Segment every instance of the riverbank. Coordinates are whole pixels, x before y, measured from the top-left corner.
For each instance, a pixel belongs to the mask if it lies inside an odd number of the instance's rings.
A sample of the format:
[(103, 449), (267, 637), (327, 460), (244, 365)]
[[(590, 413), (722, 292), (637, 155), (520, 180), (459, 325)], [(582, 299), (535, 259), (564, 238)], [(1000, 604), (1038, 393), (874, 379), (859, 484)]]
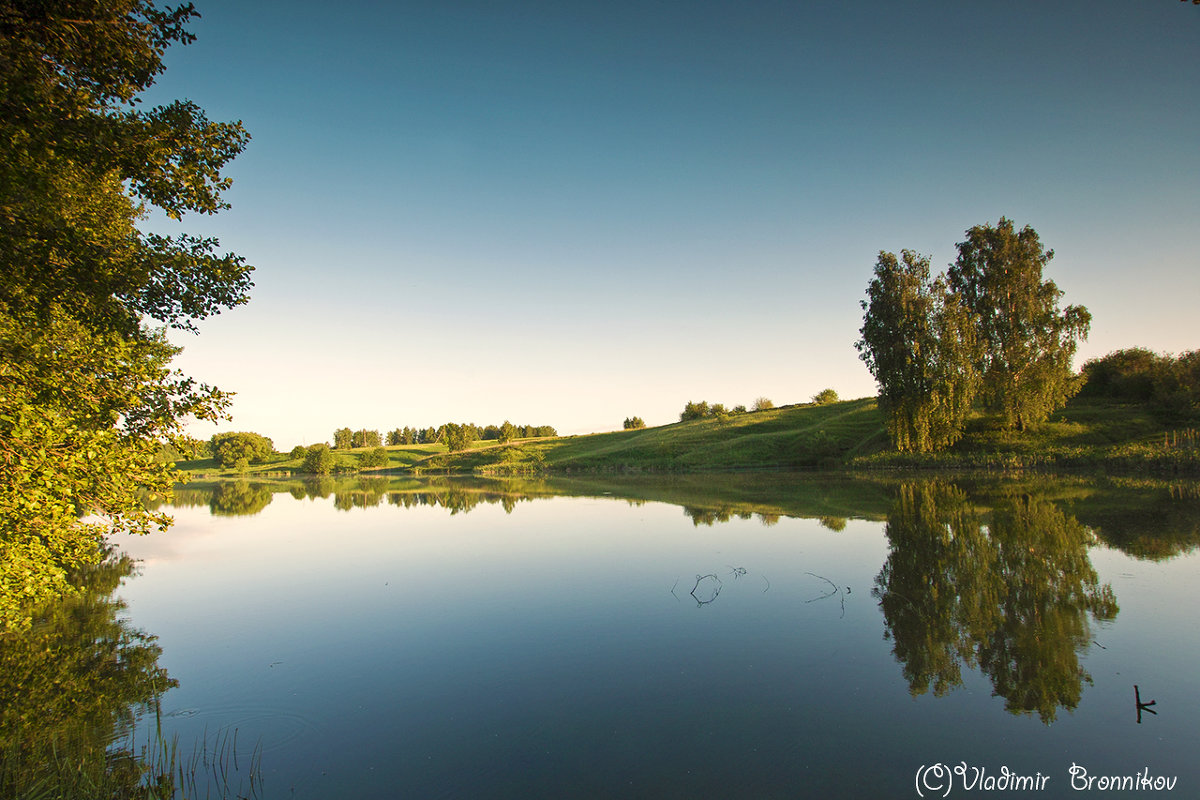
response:
[[(890, 448), (883, 419), (873, 397), (819, 405), (804, 404), (641, 429), (577, 436), (518, 440), (510, 443), (476, 442), (470, 449), (449, 453), (442, 444), (388, 446), (388, 464), (365, 470), (359, 465), (368, 448), (335, 451), (335, 473), (390, 474), (438, 473), (504, 475), (509, 474), (601, 472), (699, 472), (772, 469), (857, 470), (898, 469), (1032, 469), (1101, 471), (1116, 474), (1200, 474), (1200, 437), (1187, 421), (1164, 420), (1146, 405), (1075, 399), (1037, 428), (1023, 432), (999, 430), (993, 418), (980, 414), (970, 421), (965, 437), (948, 450), (933, 454), (899, 454)], [(282, 454), (245, 470), (221, 469), (211, 459), (177, 462), (182, 472), (194, 478), (300, 475), (303, 461)]]

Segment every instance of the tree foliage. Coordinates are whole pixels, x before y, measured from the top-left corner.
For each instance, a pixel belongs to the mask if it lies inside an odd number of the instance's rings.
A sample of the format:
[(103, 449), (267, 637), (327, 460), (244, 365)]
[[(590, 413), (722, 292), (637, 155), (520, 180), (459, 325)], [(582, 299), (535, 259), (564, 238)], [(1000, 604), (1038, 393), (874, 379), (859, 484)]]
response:
[(135, 101), (162, 70), (165, 47), (192, 40), (184, 25), (196, 14), (190, 6), (162, 9), (145, 0), (52, 0), (42, 3), (0, 2), (0, 344), (0, 571), (0, 627), (25, 624), (28, 607), (72, 590), (65, 577), (69, 570), (98, 559), (101, 537), (117, 527), (141, 532), (168, 525), (168, 517), (147, 511), (136, 501), (139, 490), (169, 494), (174, 468), (156, 458), (162, 442), (178, 439), (188, 416), (216, 419), (228, 404), (225, 395), (169, 369), (176, 350), (151, 323), (192, 330), (196, 321), (247, 300), (251, 270), (238, 255), (219, 253), (217, 240), (184, 235), (171, 238), (141, 231), (137, 225), (150, 205), (177, 219), (188, 212), (213, 213), (225, 207), (220, 195), (230, 182), (219, 173), (249, 140), (239, 123), (213, 123), (189, 101), (144, 110)]
[(473, 426), (463, 425), (452, 423), (447, 423), (443, 426), (445, 442), (449, 450), (453, 452), (464, 450), (468, 448), (475, 440)]
[(1090, 314), (1083, 306), (1058, 307), (1063, 292), (1051, 281), (1043, 279), (1043, 269), (1053, 256), (1053, 250), (1043, 250), (1038, 234), (1029, 225), (1017, 232), (1012, 221), (1002, 217), (997, 225), (977, 225), (966, 231), (966, 239), (958, 244), (958, 256), (947, 272), (948, 285), (972, 316), (980, 336), (979, 369), (983, 376), (982, 397), (986, 408), (999, 413), (1006, 427), (1023, 429), (1040, 422), (1078, 391), (1082, 383), (1073, 370), (1072, 361), (1079, 341), (1086, 338), (1090, 325)]
[(642, 429), (646, 427), (644, 420), (636, 415), (625, 419), (623, 423), (623, 429), (628, 430), (635, 430)]
[(327, 444), (321, 443), (310, 446), (307, 450), (301, 470), (306, 473), (317, 475), (327, 475), (332, 471), (335, 465), (335, 458)]
[(838, 393), (831, 388), (825, 388), (811, 398), (811, 402), (816, 405), (823, 405), (838, 402), (839, 398)]
[(950, 445), (959, 438), (979, 386), (977, 342), (969, 315), (941, 279), (930, 281), (928, 258), (904, 249), (899, 259), (892, 253), (881, 251), (862, 306), (865, 312), (860, 341), (855, 346), (879, 385), (879, 400), (893, 444), (901, 451), (928, 452)]
[(210, 440), (210, 447), (214, 458), (221, 467), (233, 467), (243, 460), (249, 463), (261, 463), (274, 454), (273, 442), (268, 438), (256, 433), (245, 432), (215, 434)]
[(1200, 414), (1200, 350), (1189, 351), (1176, 356), (1157, 354), (1143, 348), (1131, 348), (1112, 352), (1101, 358), (1090, 360), (1084, 364), (1081, 372), (1084, 383), (1079, 396), (1100, 397), (1148, 405), (1156, 412), (1169, 421), (1186, 421)]
[(1091, 315), (1081, 306), (1058, 307), (1062, 292), (1041, 274), (1054, 253), (1043, 249), (1036, 232), (1028, 226), (1017, 232), (1012, 222), (1003, 217), (998, 224), (973, 226), (958, 247), (958, 256), (945, 275), (931, 280), (928, 259), (905, 250), (900, 257), (881, 251), (863, 306), (865, 314), (857, 349), (879, 384), (879, 398), (894, 445), (902, 451), (929, 452), (956, 442), (977, 396), (986, 408), (997, 413), (1004, 427), (1024, 429), (1040, 422), (1078, 391), (1082, 380), (1071, 369), (1077, 343), (1087, 335)]
[(375, 468), (387, 466), (389, 462), (389, 458), (388, 451), (383, 446), (376, 446), (361, 456), (359, 464), (362, 468)]

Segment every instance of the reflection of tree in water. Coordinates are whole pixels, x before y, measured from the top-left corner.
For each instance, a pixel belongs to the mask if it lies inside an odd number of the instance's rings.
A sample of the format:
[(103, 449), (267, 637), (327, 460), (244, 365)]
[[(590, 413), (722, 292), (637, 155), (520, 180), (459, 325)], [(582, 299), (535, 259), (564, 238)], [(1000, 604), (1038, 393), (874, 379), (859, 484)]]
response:
[(302, 497), (325, 499), (329, 497), (333, 494), (336, 484), (335, 480), (329, 476), (315, 476), (306, 479), (303, 483), (303, 492)]
[(1114, 619), (1118, 609), (1110, 585), (1100, 586), (1086, 549), (1095, 539), (1083, 525), (1046, 500), (1027, 495), (1004, 497), (991, 513), (991, 524), (985, 528), (981, 515), (961, 489), (952, 485), (932, 483), (903, 485), (885, 528), (891, 549), (886, 563), (877, 577), (874, 595), (879, 599), (894, 652), (914, 695), (930, 691), (939, 696), (962, 683), (961, 667), (978, 668), (990, 678), (996, 694), (1005, 697), (1007, 709), (1015, 713), (1036, 711), (1044, 722), (1053, 721), (1059, 708), (1075, 709), (1089, 677), (1079, 664), (1079, 653), (1092, 641), (1088, 616), (1098, 620)]
[(1112, 493), (1120, 502), (1097, 502), (1097, 508), (1081, 509), (1079, 514), (1096, 532), (1101, 541), (1139, 559), (1164, 560), (1195, 550), (1200, 544), (1200, 484), (1173, 484), (1136, 487), (1134, 492), (1121, 485)]
[(694, 506), (683, 506), (684, 516), (691, 519), (691, 524), (698, 528), (704, 525), (709, 528), (720, 522), (729, 522), (735, 517), (739, 519), (753, 519), (756, 515), (763, 524), (769, 527), (779, 521), (779, 516), (772, 513), (756, 513), (749, 511), (732, 509), (727, 506), (722, 506), (717, 509), (698, 509)]
[(209, 503), (211, 514), (219, 516), (232, 516), (253, 515), (262, 511), (272, 501), (272, 492), (270, 486), (245, 482), (226, 482), (218, 484), (213, 488)]
[(385, 478), (360, 478), (353, 486), (334, 493), (334, 505), (339, 510), (349, 510), (355, 508), (361, 508), (374, 507), (380, 505), (386, 495), (386, 491), (389, 481)]
[(449, 510), (451, 514), (466, 513), (481, 504), (500, 504), (506, 513), (512, 513), (518, 502), (532, 500), (532, 497), (505, 492), (494, 492), (472, 491), (454, 487), (440, 487), (424, 491), (394, 492), (388, 493), (388, 502), (394, 505), (409, 508), (420, 506), (440, 507)]
[(161, 652), (153, 637), (135, 629), (117, 616), (124, 605), (111, 596), (122, 578), (133, 573), (133, 562), (126, 557), (110, 558), (78, 580), (80, 594), (44, 611), (30, 631), (0, 635), (0, 756), (0, 797), (146, 796), (146, 789), (137, 790), (147, 766), (135, 757), (132, 730), (136, 719), (153, 708), (160, 694), (177, 684), (157, 662)]

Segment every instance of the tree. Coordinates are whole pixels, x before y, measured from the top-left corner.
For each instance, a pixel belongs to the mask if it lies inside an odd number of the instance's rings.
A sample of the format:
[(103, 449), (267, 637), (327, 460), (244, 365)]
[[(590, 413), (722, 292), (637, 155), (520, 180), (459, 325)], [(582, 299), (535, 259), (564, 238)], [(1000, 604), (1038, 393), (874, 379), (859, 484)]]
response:
[(1024, 429), (1043, 420), (1078, 391), (1083, 382), (1073, 372), (1072, 361), (1079, 340), (1086, 339), (1090, 325), (1090, 314), (1083, 306), (1058, 307), (1063, 292), (1051, 281), (1042, 279), (1043, 269), (1053, 256), (1052, 250), (1043, 250), (1038, 234), (1029, 225), (1017, 232), (1012, 221), (1002, 217), (997, 225), (977, 225), (966, 231), (966, 240), (958, 244), (958, 257), (947, 273), (949, 287), (973, 316), (982, 343), (977, 367), (983, 376), (982, 397), (986, 408), (1000, 413), (1006, 427)]
[(1084, 382), (1079, 392), (1080, 396), (1104, 397), (1134, 402), (1147, 402), (1154, 396), (1155, 378), (1163, 369), (1166, 358), (1143, 348), (1129, 348), (1112, 352), (1101, 358), (1088, 360), (1083, 366), (1081, 372)]
[(818, 405), (823, 405), (838, 402), (839, 397), (836, 391), (830, 388), (826, 388), (812, 397), (812, 403)]
[(68, 571), (99, 560), (102, 536), (119, 529), (141, 532), (167, 527), (170, 518), (142, 507), (138, 494), (170, 495), (174, 467), (157, 459), (162, 443), (180, 439), (187, 418), (219, 419), (227, 405), (227, 396), (170, 368), (175, 353), (159, 325), (194, 331), (194, 322), (247, 301), (251, 269), (238, 255), (219, 253), (217, 240), (186, 235), (168, 237), (142, 231), (137, 225), (149, 205), (178, 220), (188, 212), (212, 214), (227, 206), (220, 197), (230, 182), (219, 173), (249, 140), (240, 123), (213, 123), (190, 101), (144, 110), (136, 101), (162, 71), (165, 47), (193, 40), (185, 25), (196, 13), (190, 5), (162, 10), (146, 0), (58, 0), (44, 3), (6, 2), (0, 5), (0, 287), (0, 585), (0, 627), (25, 626), (31, 606), (75, 591), (66, 579)]
[(507, 443), (518, 437), (518, 429), (510, 421), (505, 420), (499, 428), (499, 434), (497, 438), (500, 443)]
[(446, 423), (443, 427), (444, 437), (449, 451), (453, 452), (467, 449), (474, 440), (472, 433), (472, 426), (461, 425), (454, 423)]
[(928, 258), (904, 249), (899, 260), (893, 253), (881, 251), (867, 293), (868, 299), (861, 303), (865, 313), (860, 340), (854, 345), (879, 385), (879, 400), (893, 444), (901, 451), (929, 452), (950, 445), (960, 437), (978, 388), (978, 348), (971, 319), (941, 278), (930, 281)]
[(302, 445), (297, 445), (289, 452), (289, 458), (294, 460), (303, 459), (307, 454), (307, 448)]
[(685, 404), (684, 409), (680, 416), (680, 422), (701, 419), (709, 416), (710, 410), (707, 401), (702, 401), (696, 402), (690, 401)]
[(629, 417), (624, 420), (623, 427), (626, 430), (636, 430), (645, 428), (645, 423), (639, 416), (632, 416), (634, 417)]
[(775, 407), (772, 401), (768, 398), (764, 396), (756, 399), (753, 406), (753, 411), (759, 411), (772, 409)]
[(272, 440), (255, 433), (243, 432), (216, 434), (210, 439), (210, 446), (215, 460), (221, 467), (234, 467), (243, 458), (247, 463), (260, 463), (270, 457), (274, 452)]
[(335, 463), (334, 457), (328, 445), (322, 443), (309, 446), (301, 470), (306, 473), (318, 475), (328, 475), (332, 470)]
[(336, 429), (333, 435), (333, 448), (341, 450), (344, 449), (351, 449), (354, 432), (348, 427)]

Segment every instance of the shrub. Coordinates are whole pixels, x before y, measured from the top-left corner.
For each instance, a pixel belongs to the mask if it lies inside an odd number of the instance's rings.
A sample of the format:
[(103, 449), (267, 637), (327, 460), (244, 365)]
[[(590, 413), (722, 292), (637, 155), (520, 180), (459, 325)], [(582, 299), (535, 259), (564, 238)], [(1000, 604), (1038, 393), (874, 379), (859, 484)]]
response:
[(703, 401), (695, 402), (689, 401), (680, 416), (680, 422), (699, 419), (709, 416), (710, 410), (707, 401)]
[(360, 458), (359, 465), (363, 468), (374, 468), (386, 466), (389, 462), (389, 455), (387, 450), (381, 445), (370, 450)]
[(755, 400), (753, 407), (753, 411), (760, 411), (772, 409), (775, 407), (773, 402), (768, 397), (760, 397)]
[(623, 428), (626, 430), (636, 430), (645, 428), (645, 423), (639, 416), (633, 416), (625, 419), (623, 423)]
[(292, 459), (302, 459), (306, 456), (308, 451), (307, 448), (301, 445), (297, 445), (290, 451), (289, 456)]

